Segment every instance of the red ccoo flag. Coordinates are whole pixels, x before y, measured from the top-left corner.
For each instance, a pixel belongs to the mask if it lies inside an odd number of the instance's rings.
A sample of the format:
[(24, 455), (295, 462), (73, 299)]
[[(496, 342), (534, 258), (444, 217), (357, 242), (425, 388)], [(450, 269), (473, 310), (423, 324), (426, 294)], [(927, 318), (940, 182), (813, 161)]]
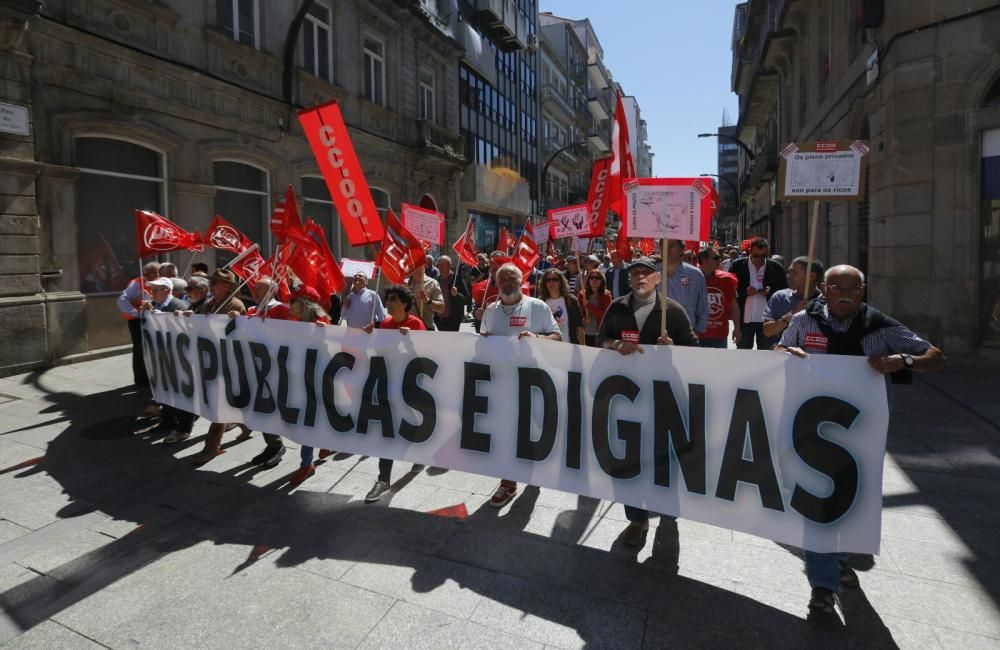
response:
[(540, 253), (539, 248), (533, 237), (533, 233), (529, 234), (527, 225), (525, 230), (516, 242), (511, 260), (522, 272), (526, 276), (530, 273), (537, 263), (540, 258)]
[(608, 208), (623, 216), (625, 207), (623, 183), (628, 179), (636, 176), (634, 163), (629, 143), (630, 138), (621, 95), (619, 92), (617, 99), (616, 109), (612, 126), (611, 145), (612, 154), (609, 168), (607, 198)]
[(603, 235), (605, 231), (609, 191), (609, 178), (611, 158), (602, 158), (594, 161), (590, 186), (588, 192), (588, 201), (587, 205), (590, 216), (591, 226), (590, 234), (586, 237), (598, 237)]
[(510, 248), (515, 245), (516, 241), (510, 234), (505, 227), (501, 227), (501, 228), (497, 250), (502, 250), (505, 254), (508, 253)]
[(137, 244), (139, 257), (153, 256), (162, 253), (178, 250), (200, 251), (204, 248), (200, 233), (186, 231), (179, 226), (163, 217), (151, 211), (135, 210)]
[(475, 245), (474, 230), (474, 225), (473, 220), (469, 217), (466, 229), (462, 236), (454, 244), (453, 248), (458, 255), (461, 262), (474, 267), (478, 265), (477, 255), (478, 251)]
[(313, 287), (321, 297), (323, 305), (327, 306), (330, 296), (341, 291), (346, 283), (340, 267), (329, 248), (325, 231), (320, 225), (309, 219), (299, 236), (293, 240), (294, 248), (288, 259), (288, 265), (305, 286)]
[(388, 209), (387, 217), (382, 244), (377, 263), (385, 277), (393, 284), (400, 284), (419, 266), (424, 265), (426, 256), (423, 247), (418, 239), (405, 229), (392, 210)]
[(270, 228), (276, 239), (276, 245), (281, 245), (292, 239), (303, 236), (303, 226), (299, 215), (293, 186), (289, 184), (284, 199), (276, 205), (272, 213)]

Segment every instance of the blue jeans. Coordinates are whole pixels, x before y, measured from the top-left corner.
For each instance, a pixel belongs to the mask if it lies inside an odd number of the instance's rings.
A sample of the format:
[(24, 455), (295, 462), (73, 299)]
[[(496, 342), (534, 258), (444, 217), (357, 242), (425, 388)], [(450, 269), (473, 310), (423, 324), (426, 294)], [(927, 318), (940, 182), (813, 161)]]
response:
[(301, 446), (300, 451), (301, 466), (305, 466), (311, 464), (314, 458), (314, 448), (310, 446)]
[(728, 346), (728, 342), (726, 338), (704, 338), (699, 340), (699, 346), (703, 348), (709, 348), (726, 349)]
[(847, 553), (820, 553), (806, 550), (805, 555), (805, 565), (807, 578), (811, 587), (819, 587), (827, 589), (838, 594), (841, 586), (839, 561), (847, 559)]

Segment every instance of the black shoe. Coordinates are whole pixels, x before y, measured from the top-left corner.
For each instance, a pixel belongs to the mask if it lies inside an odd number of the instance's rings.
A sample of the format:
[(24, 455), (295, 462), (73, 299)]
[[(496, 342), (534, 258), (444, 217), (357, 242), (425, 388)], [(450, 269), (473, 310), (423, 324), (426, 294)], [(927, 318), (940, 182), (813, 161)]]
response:
[(860, 586), (858, 575), (846, 560), (839, 560), (840, 574), (840, 583), (845, 587), (854, 589)]
[(277, 445), (275, 446), (268, 446), (259, 454), (250, 461), (252, 465), (259, 465), (266, 469), (272, 468), (279, 464), (281, 459), (285, 453), (285, 449), (283, 445)]
[(811, 613), (827, 616), (836, 616), (840, 605), (838, 595), (831, 590), (819, 587), (812, 588), (810, 600), (808, 606)]

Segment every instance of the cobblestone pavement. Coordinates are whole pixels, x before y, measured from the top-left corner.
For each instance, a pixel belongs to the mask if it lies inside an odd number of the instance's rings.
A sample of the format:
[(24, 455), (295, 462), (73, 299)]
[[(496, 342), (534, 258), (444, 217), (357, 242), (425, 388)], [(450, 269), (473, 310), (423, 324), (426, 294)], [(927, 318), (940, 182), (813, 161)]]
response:
[(637, 553), (618, 541), (625, 524), (622, 506), (552, 490), (528, 488), (500, 512), (486, 505), (496, 479), (433, 468), (416, 473), (398, 462), (390, 497), (373, 506), (361, 501), (377, 475), (376, 460), (338, 453), (319, 465), (315, 476), (293, 490), (285, 480), (298, 464), (294, 448), (275, 469), (260, 471), (246, 462), (263, 447), (259, 433), (241, 444), (227, 433), (226, 454), (199, 470), (190, 465), (208, 425), (199, 420), (192, 440), (165, 447), (154, 434), (131, 435), (142, 401), (129, 387), (129, 359), (123, 355), (0, 380), (0, 642), (15, 647), (429, 647), (611, 647), (790, 646), (954, 648), (1000, 647), (1000, 514), (1000, 431), (995, 417), (1000, 371), (959, 367), (894, 390), (893, 420), (885, 469), (882, 554), (854, 558), (862, 588), (843, 594), (846, 628), (806, 620), (808, 589), (798, 552), (767, 540), (685, 520), (655, 519), (645, 546)]

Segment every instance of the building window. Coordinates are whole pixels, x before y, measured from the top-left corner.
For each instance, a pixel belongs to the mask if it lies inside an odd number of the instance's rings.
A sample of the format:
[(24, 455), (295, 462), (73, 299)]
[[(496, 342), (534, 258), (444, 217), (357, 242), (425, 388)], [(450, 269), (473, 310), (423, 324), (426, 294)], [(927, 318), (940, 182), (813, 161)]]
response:
[(333, 32), (331, 10), (323, 4), (315, 3), (308, 9), (303, 27), (304, 34), (303, 43), (303, 60), (305, 69), (316, 77), (333, 82), (332, 36)]
[(420, 74), (419, 79), (419, 100), (420, 118), (432, 121), (435, 121), (435, 78), (433, 73), (424, 69)]
[[(266, 215), (269, 215), (269, 181), (267, 172), (257, 167), (241, 162), (222, 160), (213, 164), (214, 183), (216, 191), (214, 211), (230, 222), (251, 240), (261, 245), (262, 253), (266, 257), (269, 251), (270, 231), (265, 228)], [(220, 259), (227, 257), (219, 252)], [(266, 233), (267, 241), (263, 238)]]
[(163, 154), (140, 145), (120, 140), (102, 137), (80, 137), (75, 139), (75, 164), (80, 170), (76, 191), (76, 208), (79, 227), (77, 239), (81, 293), (119, 292), (139, 273), (140, 261), (137, 256), (135, 232), (131, 225), (134, 221), (134, 210), (141, 209), (165, 213), (165, 160)]
[(370, 187), (370, 192), (376, 208), (380, 216), (384, 221), (386, 217), (386, 213), (390, 206), (390, 193), (377, 187)]
[(342, 254), (342, 229), (339, 217), (323, 177), (305, 176), (301, 178), (301, 195), (303, 199), (303, 218), (312, 218), (318, 225), (322, 226), (327, 235), (327, 239), (332, 251), (340, 258)]
[(260, 49), (259, 0), (216, 0), (217, 16), (217, 24), (236, 41)]
[(381, 41), (366, 33), (363, 38), (364, 82), (365, 95), (368, 100), (381, 106), (385, 106), (385, 46)]

